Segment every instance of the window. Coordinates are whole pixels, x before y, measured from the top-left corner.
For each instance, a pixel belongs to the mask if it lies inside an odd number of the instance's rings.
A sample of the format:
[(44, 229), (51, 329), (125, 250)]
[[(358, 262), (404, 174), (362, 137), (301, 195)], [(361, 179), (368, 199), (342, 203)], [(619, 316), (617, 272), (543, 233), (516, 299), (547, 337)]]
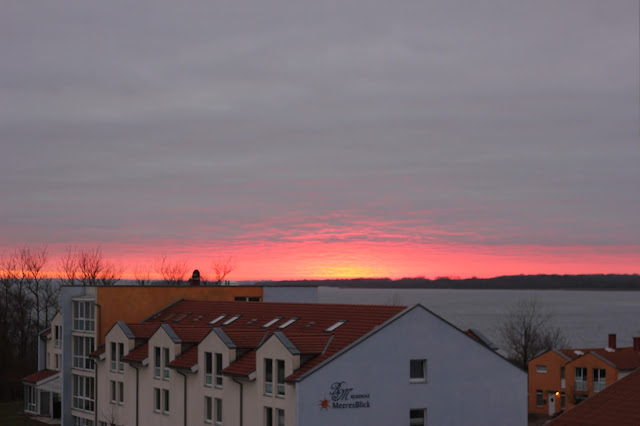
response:
[(236, 315), (234, 316), (223, 323), (222, 325), (228, 325), (237, 320), (237, 319), (241, 317), (241, 315)]
[(331, 332), (333, 331), (345, 323), (346, 323), (346, 320), (342, 320), (337, 322), (325, 330), (325, 332)]
[(536, 406), (538, 407), (542, 407), (544, 406), (543, 391), (541, 390), (536, 390)]
[(410, 362), (410, 383), (426, 382), (426, 367), (427, 363), (426, 359), (411, 359)]
[(33, 413), (37, 413), (37, 399), (38, 393), (33, 385), (24, 385), (24, 404), (25, 410)]
[(110, 382), (110, 402), (113, 404), (117, 403), (116, 402), (116, 382), (112, 380)]
[(561, 367), (561, 388), (563, 388), (564, 389), (566, 385), (565, 376), (565, 367)]
[(118, 403), (119, 405), (123, 405), (124, 403), (124, 382), (118, 382), (119, 393), (118, 398)]
[(222, 399), (216, 398), (215, 399), (215, 422), (216, 426), (221, 426), (222, 424)]
[(283, 409), (276, 409), (277, 426), (285, 426), (285, 413)]
[(218, 388), (222, 388), (223, 382), (223, 378), (222, 373), (223, 367), (222, 354), (216, 352), (215, 357), (216, 379), (216, 387)]
[(273, 379), (273, 363), (272, 359), (264, 358), (265, 380), (265, 389), (264, 391), (266, 395), (272, 395)]
[(110, 359), (110, 371), (115, 373), (116, 369), (116, 344), (115, 342), (111, 342), (110, 347), (110, 354), (111, 358)]
[(580, 367), (576, 367), (575, 370), (575, 390), (578, 391), (586, 391), (587, 389), (587, 368)]
[(169, 408), (170, 410), (169, 401), (169, 390), (163, 389), (163, 414), (169, 414)]
[(161, 375), (161, 348), (159, 347), (154, 347), (154, 378), (159, 379), (160, 379)]
[(284, 396), (285, 394), (285, 362), (282, 360), (277, 360), (277, 395), (280, 396)]
[(73, 301), (73, 329), (76, 331), (80, 331), (93, 332), (95, 328), (94, 305), (93, 301)]
[(94, 412), (94, 377), (80, 376), (74, 374), (72, 382), (73, 386), (73, 400), (72, 402), (73, 408), (89, 412)]
[(277, 317), (263, 325), (262, 328), (267, 328), (279, 321), (281, 318), (282, 317)]
[(287, 327), (292, 324), (300, 318), (292, 318), (287, 321), (279, 326), (278, 329), (283, 329)]
[(409, 421), (410, 426), (423, 426), (427, 423), (425, 422), (426, 416), (426, 410), (424, 409), (411, 409), (410, 412), (410, 423)]
[(264, 425), (267, 426), (273, 426), (273, 409), (270, 407), (265, 407), (264, 414)]
[(604, 389), (606, 385), (606, 370), (604, 369), (593, 369), (593, 377), (594, 375), (593, 382), (594, 382), (593, 386), (593, 390), (594, 392), (598, 392)]
[(94, 339), (93, 337), (87, 337), (73, 336), (73, 367), (77, 369), (92, 370), (94, 369), (94, 365), (93, 360), (89, 358), (89, 354), (93, 351)]
[(154, 411), (159, 413), (160, 411), (161, 413), (161, 396), (160, 389), (156, 388), (154, 388)]
[(566, 407), (566, 401), (565, 392), (561, 392), (560, 397), (560, 406), (561, 410), (564, 410)]
[(212, 413), (212, 398), (208, 396), (205, 396), (205, 422), (208, 423), (212, 423), (213, 416)]
[(123, 342), (118, 344), (119, 349), (118, 356), (118, 372), (123, 374), (124, 370), (124, 363), (122, 360), (124, 357), (124, 346)]
[(59, 371), (60, 367), (60, 355), (58, 354), (54, 354), (55, 364), (55, 370)]
[(61, 346), (61, 337), (60, 326), (54, 326), (54, 347), (56, 348), (60, 348)]
[(212, 362), (212, 353), (208, 352), (205, 352), (205, 386), (209, 386), (208, 387), (212, 386), (212, 373), (213, 369)]
[(221, 320), (227, 316), (228, 315), (225, 314), (221, 315), (216, 318), (209, 323), (210, 324), (212, 325), (216, 323)]
[(72, 416), (74, 424), (74, 426), (94, 426), (94, 424), (93, 420), (82, 418), (83, 417)]
[(169, 361), (169, 349), (167, 348), (163, 348), (164, 352), (163, 367), (163, 373), (164, 371), (163, 378), (165, 380), (169, 380), (170, 375), (169, 374), (169, 369), (168, 365)]
[(536, 373), (547, 373), (547, 366), (545, 365), (536, 365)]
[(241, 301), (258, 302), (260, 301), (260, 297), (242, 296), (237, 296), (233, 299), (236, 301)]

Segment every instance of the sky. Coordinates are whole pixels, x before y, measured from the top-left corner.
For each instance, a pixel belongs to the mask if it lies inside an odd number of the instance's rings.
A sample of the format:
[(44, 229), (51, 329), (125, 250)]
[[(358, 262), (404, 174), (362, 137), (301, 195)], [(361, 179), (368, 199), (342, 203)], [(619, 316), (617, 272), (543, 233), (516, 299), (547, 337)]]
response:
[(235, 267), (231, 280), (373, 277), (485, 277), (516, 274), (640, 273), (640, 92), (639, 5), (636, 0), (432, 1), (337, 0), (282, 2), (266, 0), (227, 1), (45, 2), (0, 0), (0, 254), (25, 246), (48, 248), (51, 270), (66, 247), (100, 247), (105, 256), (131, 271), (134, 265), (152, 265), (163, 254), (206, 272), (215, 259), (232, 257)]

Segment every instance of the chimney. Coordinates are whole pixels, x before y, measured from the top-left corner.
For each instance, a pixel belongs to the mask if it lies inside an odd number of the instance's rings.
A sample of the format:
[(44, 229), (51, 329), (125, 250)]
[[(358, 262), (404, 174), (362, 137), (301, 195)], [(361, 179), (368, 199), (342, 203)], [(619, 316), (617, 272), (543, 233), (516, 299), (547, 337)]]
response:
[(634, 337), (633, 340), (633, 345), (634, 351), (640, 352), (640, 337)]
[(189, 281), (189, 284), (192, 286), (199, 286), (200, 284), (200, 274), (198, 270), (194, 270), (192, 276)]
[(612, 349), (616, 349), (616, 334), (609, 334), (608, 337), (608, 347)]

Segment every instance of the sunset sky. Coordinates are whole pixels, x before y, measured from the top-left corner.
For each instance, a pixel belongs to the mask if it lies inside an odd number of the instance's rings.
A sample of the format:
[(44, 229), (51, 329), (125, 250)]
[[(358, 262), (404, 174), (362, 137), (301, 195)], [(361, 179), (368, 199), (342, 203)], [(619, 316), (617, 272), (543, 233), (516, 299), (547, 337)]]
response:
[(212, 258), (232, 256), (236, 265), (231, 280), (349, 277), (483, 277), (525, 273), (640, 273), (640, 169), (639, 8), (637, 0), (450, 1), (331, 0), (285, 2), (266, 0), (92, 2), (58, 1), (3, 1), (0, 24), (0, 255), (17, 247), (48, 245), (52, 268), (65, 247), (100, 247), (106, 257), (132, 270), (134, 264), (150, 265), (163, 252), (171, 259), (189, 258), (190, 266), (206, 271)]

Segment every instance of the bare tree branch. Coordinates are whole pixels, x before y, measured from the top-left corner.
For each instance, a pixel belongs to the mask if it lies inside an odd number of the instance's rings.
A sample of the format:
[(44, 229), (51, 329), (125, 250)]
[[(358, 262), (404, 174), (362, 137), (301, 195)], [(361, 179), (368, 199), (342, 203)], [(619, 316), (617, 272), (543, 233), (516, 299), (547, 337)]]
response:
[(232, 257), (228, 257), (226, 258), (214, 258), (211, 262), (211, 266), (213, 273), (213, 277), (214, 283), (218, 285), (223, 284), (228, 275), (235, 269), (235, 264)]
[(156, 271), (161, 275), (164, 282), (168, 285), (179, 285), (185, 282), (189, 270), (188, 261), (185, 259), (179, 259), (174, 262), (168, 261), (166, 254), (162, 254), (156, 259), (155, 264)]

